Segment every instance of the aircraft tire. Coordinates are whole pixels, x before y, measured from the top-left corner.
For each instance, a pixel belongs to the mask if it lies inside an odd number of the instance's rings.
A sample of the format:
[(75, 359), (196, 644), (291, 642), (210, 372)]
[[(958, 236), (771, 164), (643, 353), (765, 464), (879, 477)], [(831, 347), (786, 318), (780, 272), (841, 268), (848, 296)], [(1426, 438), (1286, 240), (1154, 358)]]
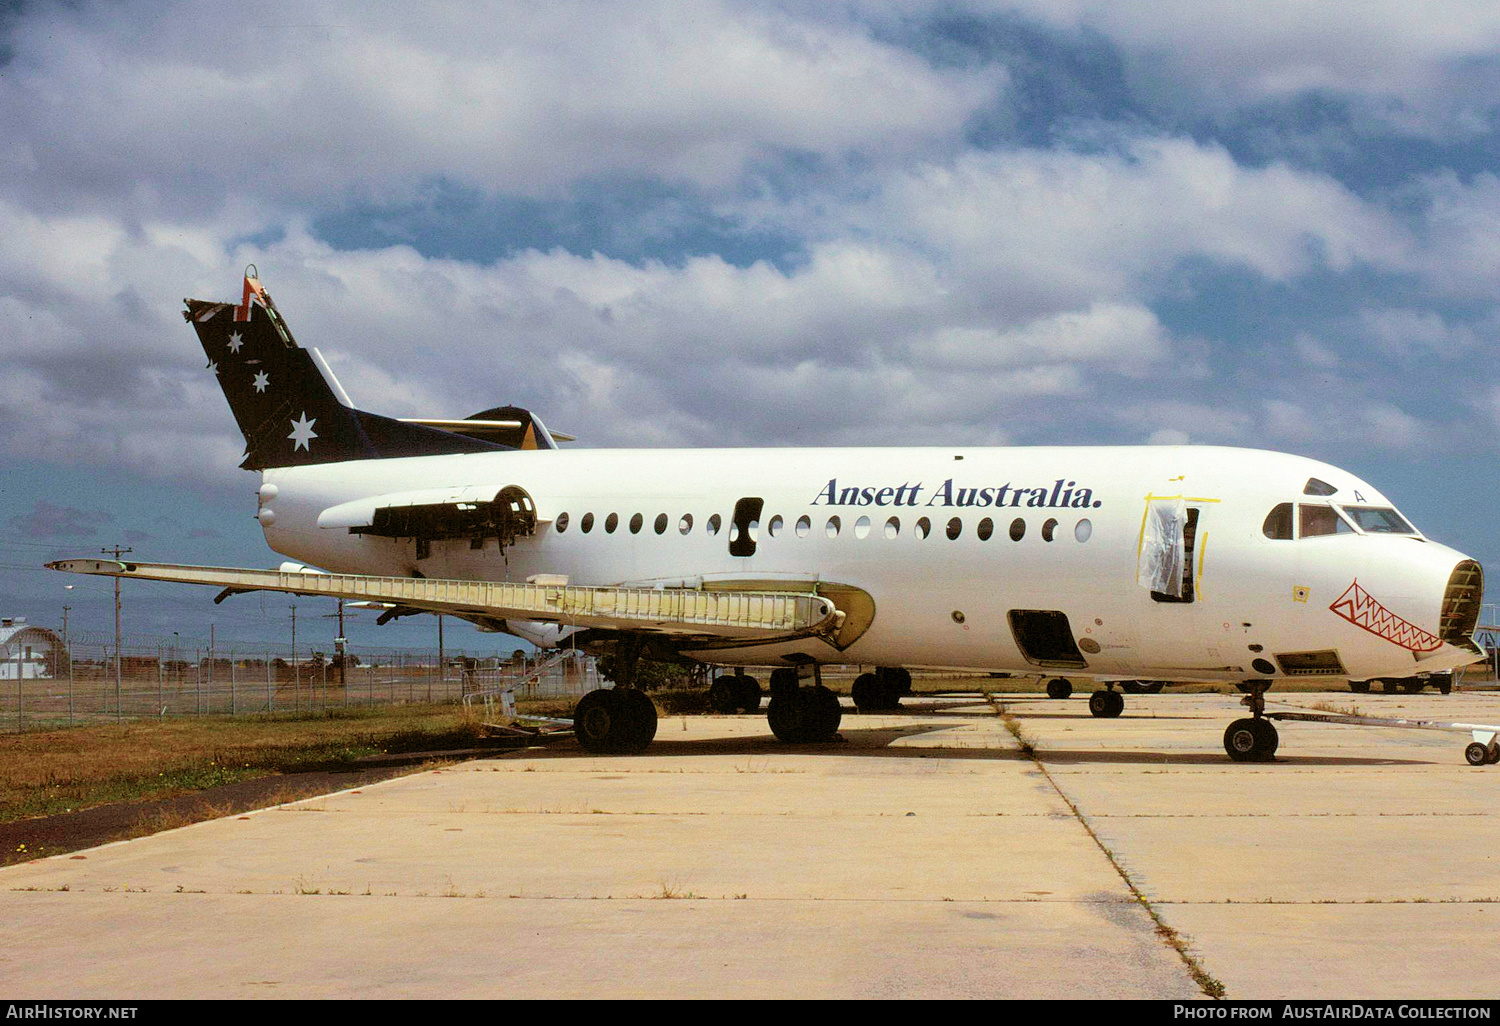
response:
[(1064, 678), (1053, 678), (1047, 681), (1046, 688), (1047, 695), (1051, 699), (1066, 699), (1071, 696), (1073, 689), (1071, 682)]
[(734, 676), (722, 675), (715, 678), (709, 688), (709, 706), (713, 712), (722, 714), (733, 713), (737, 707), (737, 690)]
[(1244, 718), (1232, 722), (1226, 730), (1223, 739), (1225, 751), (1233, 761), (1242, 762), (1256, 759), (1259, 740), (1253, 719)]
[(622, 727), (615, 751), (638, 752), (647, 747), (656, 735), (658, 726), (658, 713), (653, 701), (643, 692), (634, 688), (621, 690), (617, 702)]
[(1489, 761), (1489, 753), (1486, 746), (1476, 741), (1468, 744), (1465, 749), (1465, 758), (1470, 766), (1483, 766)]
[(1251, 720), (1258, 735), (1258, 742), (1256, 758), (1263, 760), (1271, 760), (1279, 746), (1279, 735), (1273, 722), (1265, 719), (1257, 718)]
[(624, 725), (628, 721), (624, 711), (624, 704), (621, 700), (622, 691), (615, 689), (597, 689), (586, 693), (575, 708), (573, 718), (575, 736), (585, 750), (596, 753), (606, 753), (615, 751)]
[(842, 716), (842, 708), (835, 693), (826, 687), (820, 685), (805, 693), (811, 714), (809, 720), (811, 727), (810, 740), (822, 741), (832, 739), (837, 732)]
[[(890, 703), (889, 708), (899, 708), (899, 698), (903, 695), (911, 693), (911, 673), (903, 667), (895, 667), (893, 668), (885, 668), (883, 675), (888, 686), (890, 697)], [(879, 670), (876, 675), (881, 675)]]
[(862, 713), (874, 712), (883, 708), (878, 680), (874, 674), (866, 673), (856, 678), (851, 689), (851, 694), (857, 710)]
[(783, 743), (799, 743), (808, 739), (807, 722), (808, 704), (801, 700), (802, 691), (774, 694), (768, 704), (767, 711), (768, 723), (776, 738)]
[(1370, 681), (1350, 681), (1349, 685), (1351, 692), (1363, 694), (1370, 692)]
[(736, 675), (735, 679), (736, 695), (736, 705), (750, 713), (758, 712), (760, 706), (762, 695), (759, 683), (756, 678), (746, 675)]
[(1099, 718), (1111, 718), (1118, 717), (1124, 710), (1124, 698), (1119, 693), (1107, 690), (1098, 690), (1091, 694), (1089, 700), (1089, 708), (1092, 715)]
[(1382, 691), (1388, 694), (1396, 693), (1399, 688), (1399, 681), (1394, 679), (1385, 679), (1381, 681)]
[(798, 686), (798, 677), (796, 668), (788, 666), (773, 669), (770, 674), (769, 681), (769, 690), (772, 697), (784, 691), (794, 691)]

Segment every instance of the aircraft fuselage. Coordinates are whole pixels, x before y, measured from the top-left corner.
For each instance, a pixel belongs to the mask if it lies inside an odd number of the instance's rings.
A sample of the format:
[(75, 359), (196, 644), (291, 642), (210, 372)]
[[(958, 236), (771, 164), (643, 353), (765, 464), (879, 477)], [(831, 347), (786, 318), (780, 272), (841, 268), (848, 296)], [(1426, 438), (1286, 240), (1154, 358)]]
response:
[[(1228, 680), (1314, 676), (1360, 680), (1450, 669), (1475, 657), (1441, 635), (1445, 593), (1464, 556), (1377, 512), (1393, 505), (1374, 487), (1334, 467), (1302, 457), (1258, 450), (1183, 446), (721, 450), (534, 450), (365, 460), (264, 470), (260, 515), (269, 545), (289, 558), (337, 572), (508, 581), (555, 573), (583, 585), (727, 586), (735, 582), (819, 582), (862, 590), (874, 603), (869, 626), (842, 650), (818, 638), (751, 648), (686, 649), (686, 654), (717, 663), (767, 664), (796, 651), (821, 662), (966, 669), (1109, 679)], [(500, 549), (493, 537), (477, 549), (466, 539), (419, 542), (317, 526), (321, 511), (373, 495), (450, 487), (494, 492), (516, 485), (535, 499), (537, 531)], [(1190, 515), (1180, 595), (1162, 594), (1141, 581), (1151, 508), (1174, 506)], [(1302, 526), (1281, 536), (1271, 525), (1278, 506)]]

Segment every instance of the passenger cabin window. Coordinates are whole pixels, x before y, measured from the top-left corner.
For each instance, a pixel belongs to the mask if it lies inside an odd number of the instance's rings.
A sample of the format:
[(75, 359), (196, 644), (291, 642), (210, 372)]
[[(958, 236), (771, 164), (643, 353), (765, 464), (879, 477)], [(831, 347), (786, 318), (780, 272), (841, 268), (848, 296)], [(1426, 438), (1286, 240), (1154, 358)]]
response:
[(1298, 511), (1298, 534), (1300, 538), (1305, 538), (1341, 534), (1352, 534), (1353, 530), (1333, 507), (1325, 505), (1299, 504)]
[(1263, 532), (1266, 537), (1275, 540), (1293, 540), (1293, 504), (1288, 502), (1277, 505), (1267, 516), (1263, 525)]

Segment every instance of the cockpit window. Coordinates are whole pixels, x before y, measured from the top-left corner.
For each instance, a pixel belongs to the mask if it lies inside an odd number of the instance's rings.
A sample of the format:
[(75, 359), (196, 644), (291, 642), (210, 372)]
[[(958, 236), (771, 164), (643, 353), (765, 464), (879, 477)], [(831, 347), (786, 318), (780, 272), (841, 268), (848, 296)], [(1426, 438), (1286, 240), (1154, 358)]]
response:
[(1305, 485), (1303, 494), (1313, 496), (1329, 496), (1335, 494), (1338, 490), (1335, 486), (1316, 478), (1309, 478)]
[(1298, 533), (1300, 538), (1340, 534), (1352, 534), (1353, 530), (1347, 521), (1343, 519), (1333, 507), (1326, 505), (1298, 504), (1299, 516)]
[(1359, 527), (1363, 531), (1369, 534), (1416, 534), (1415, 529), (1392, 507), (1344, 506), (1343, 510)]
[(1291, 540), (1293, 536), (1293, 519), (1292, 514), (1293, 504), (1288, 502), (1277, 505), (1267, 516), (1263, 525), (1263, 532), (1266, 537), (1275, 540)]

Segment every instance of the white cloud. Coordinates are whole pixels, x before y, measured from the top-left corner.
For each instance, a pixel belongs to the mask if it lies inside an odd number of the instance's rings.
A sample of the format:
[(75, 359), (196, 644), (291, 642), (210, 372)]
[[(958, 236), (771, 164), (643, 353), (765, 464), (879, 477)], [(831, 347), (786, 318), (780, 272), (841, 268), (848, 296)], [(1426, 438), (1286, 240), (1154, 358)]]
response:
[[(1487, 133), (1495, 121), (1492, 98), (1500, 73), (1500, 10), (1488, 0), (1446, 0), (1417, 4), (1396, 0), (1265, 0), (1253, 4), (1227, 0), (1012, 0), (1008, 6), (1058, 30), (1096, 32), (1123, 48), (1130, 73), (1140, 87), (1154, 90), (1161, 102), (1221, 112), (1260, 101), (1289, 99), (1315, 91), (1356, 102), (1360, 115), (1405, 135), (1446, 139)], [(985, 4), (975, 11), (992, 12)]]
[(701, 3), (687, 17), (679, 5), (663, 2), (610, 6), (560, 1), (543, 5), (298, 4), (295, 18), (247, 20), (242, 11), (193, 3), (38, 8), (15, 21), (14, 57), (0, 91), (0, 115), (8, 126), (3, 161), (27, 172), (27, 194), (72, 204), (103, 196), (142, 210), (161, 210), (185, 199), (210, 208), (242, 192), (286, 201), (332, 200), (355, 192), (382, 196), (440, 174), (486, 190), (553, 196), (570, 182), (599, 175), (660, 176), (714, 190), (736, 185), (749, 165), (791, 150), (839, 162), (852, 153), (878, 161), (954, 141), (968, 116), (1004, 88), (1002, 69), (942, 70), (875, 38), (853, 19), (808, 20), (754, 5)]
[(996, 368), (1037, 361), (1078, 362), (1111, 365), (1127, 370), (1149, 367), (1168, 355), (1167, 334), (1153, 312), (1139, 305), (1096, 302), (1083, 311), (1070, 311), (1044, 317), (1014, 328), (998, 330), (955, 327), (942, 328), (913, 346), (913, 359), (949, 367)]
[(1237, 164), (1224, 148), (1169, 136), (1124, 137), (1105, 153), (1063, 149), (965, 152), (947, 162), (886, 174), (868, 195), (844, 202), (825, 196), (804, 197), (787, 205), (758, 208), (760, 218), (827, 234), (901, 239), (922, 252), (942, 255), (951, 304), (1005, 310), (1012, 320), (1076, 308), (1103, 298), (1122, 301), (1178, 288), (1177, 263), (1194, 256), (1282, 282), (1320, 267), (1343, 271), (1355, 265), (1406, 266), (1411, 243), (1398, 221), (1327, 176), (1273, 164), (1254, 169)]
[(1391, 355), (1447, 359), (1454, 358), (1475, 347), (1477, 342), (1473, 329), (1466, 325), (1449, 323), (1442, 315), (1432, 310), (1370, 306), (1360, 310), (1357, 319), (1360, 333)]

